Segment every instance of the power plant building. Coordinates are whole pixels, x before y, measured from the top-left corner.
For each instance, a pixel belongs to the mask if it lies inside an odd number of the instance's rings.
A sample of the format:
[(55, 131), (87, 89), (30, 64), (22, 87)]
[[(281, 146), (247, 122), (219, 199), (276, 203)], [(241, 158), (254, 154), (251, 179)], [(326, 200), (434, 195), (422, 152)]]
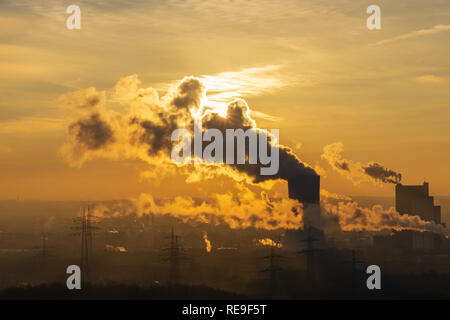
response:
[(440, 206), (434, 206), (434, 197), (429, 195), (429, 184), (425, 181), (423, 185), (414, 185), (408, 186), (400, 184), (396, 184), (396, 211), (401, 214), (416, 215), (426, 221), (433, 221), (436, 223), (441, 223), (441, 210)]

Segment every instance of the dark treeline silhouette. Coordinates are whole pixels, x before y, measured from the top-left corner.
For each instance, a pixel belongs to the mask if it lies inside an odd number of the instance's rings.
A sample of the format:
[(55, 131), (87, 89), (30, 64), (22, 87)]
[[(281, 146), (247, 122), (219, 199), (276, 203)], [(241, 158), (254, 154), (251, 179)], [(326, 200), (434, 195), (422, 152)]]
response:
[(68, 290), (66, 286), (61, 284), (54, 283), (52, 284), (43, 284), (35, 286), (14, 287), (6, 289), (0, 292), (0, 300), (4, 300), (29, 299), (33, 300), (38, 299), (48, 300), (87, 299), (118, 299), (122, 300), (127, 299), (144, 299), (157, 300), (180, 299), (192, 299), (196, 300), (201, 299), (231, 300), (236, 299), (245, 299), (245, 296), (211, 288), (204, 286), (187, 286), (181, 285), (159, 286), (145, 287), (136, 285), (113, 283), (98, 285), (87, 285), (81, 290)]

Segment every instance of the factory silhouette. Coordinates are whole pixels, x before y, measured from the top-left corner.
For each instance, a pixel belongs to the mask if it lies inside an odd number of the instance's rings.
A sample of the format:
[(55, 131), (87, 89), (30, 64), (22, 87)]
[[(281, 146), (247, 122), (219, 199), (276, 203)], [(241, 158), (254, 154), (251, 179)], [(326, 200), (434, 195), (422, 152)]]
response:
[[(419, 216), (422, 220), (444, 225), (441, 221), (441, 207), (434, 204), (434, 197), (429, 195), (429, 183), (425, 182), (421, 185), (404, 185), (397, 181), (395, 188), (395, 210), (402, 215)], [(320, 215), (320, 175), (303, 175), (288, 180), (288, 192), (290, 198), (297, 200), (303, 204), (305, 209), (316, 215)], [(388, 236), (374, 236), (375, 245), (383, 245), (402, 246), (408, 248), (417, 248), (426, 247), (432, 249), (440, 247), (444, 241), (448, 243), (447, 239), (440, 235), (431, 232), (421, 231), (404, 230)], [(320, 242), (323, 247), (325, 241), (322, 231), (310, 225), (308, 220), (306, 220), (304, 233), (313, 233), (324, 240)]]
[[(167, 215), (157, 216), (151, 213), (141, 216), (104, 217), (100, 219), (91, 214), (94, 204), (82, 203), (83, 209), (77, 218), (67, 213), (67, 219), (54, 222), (68, 228), (58, 227), (49, 233), (40, 233), (42, 245), (28, 251), (10, 251), (0, 265), (2, 275), (9, 275), (0, 281), (0, 299), (15, 298), (138, 298), (159, 299), (163, 298), (238, 299), (247, 297), (273, 299), (356, 298), (360, 299), (413, 298), (448, 298), (450, 255), (450, 243), (446, 236), (426, 231), (402, 230), (363, 231), (323, 230), (317, 220), (321, 213), (320, 190), (320, 176), (316, 174), (296, 175), (288, 179), (288, 196), (304, 204), (304, 228), (296, 230), (263, 230), (251, 228), (242, 230), (204, 224), (189, 224)], [(441, 223), (441, 211), (429, 194), (429, 183), (417, 186), (395, 185), (395, 208), (401, 214), (416, 215), (426, 221)], [(83, 291), (70, 293), (65, 287), (65, 268), (70, 264), (80, 264), (83, 274)], [(368, 290), (366, 286), (366, 268), (370, 265), (379, 265), (382, 271), (382, 290)], [(8, 234), (3, 230), (0, 245), (13, 247), (18, 241), (23, 248), (34, 241), (33, 235), (22, 232), (22, 238), (16, 236), (13, 229)], [(24, 201), (11, 201), (3, 205), (3, 210), (22, 206), (27, 207)], [(38, 203), (31, 203), (31, 209), (36, 210)], [(72, 209), (79, 207), (80, 203), (74, 203)], [(68, 238), (67, 229), (73, 230)], [(49, 211), (48, 204), (42, 211)], [(18, 269), (17, 261), (23, 261)], [(37, 252), (40, 259), (33, 258)]]

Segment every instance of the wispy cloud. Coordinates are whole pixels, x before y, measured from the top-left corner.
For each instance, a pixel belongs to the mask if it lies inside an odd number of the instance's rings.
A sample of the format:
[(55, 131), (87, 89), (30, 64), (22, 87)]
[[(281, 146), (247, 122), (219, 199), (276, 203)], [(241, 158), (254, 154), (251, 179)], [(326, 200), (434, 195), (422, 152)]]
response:
[(414, 78), (415, 81), (421, 83), (442, 83), (443, 81), (443, 79), (442, 78), (435, 75), (429, 74), (430, 75), (425, 75), (419, 76)]
[[(282, 67), (279, 65), (269, 65), (261, 67), (249, 68), (234, 72), (224, 72), (214, 75), (204, 75), (200, 77), (205, 84), (208, 90), (208, 104), (219, 109), (225, 109), (228, 103), (238, 98), (244, 98), (269, 93), (288, 85), (288, 81), (283, 79), (275, 74)], [(256, 117), (272, 121), (278, 121), (278, 118), (262, 112), (255, 111), (251, 114)]]
[(6, 121), (0, 123), (0, 134), (19, 133), (27, 133), (46, 132), (51, 131), (60, 130), (64, 129), (64, 121), (61, 119), (43, 118), (29, 117), (25, 117), (16, 120), (12, 120)]
[(450, 25), (444, 25), (438, 24), (440, 25), (436, 25), (431, 28), (427, 29), (423, 29), (412, 32), (398, 36), (388, 39), (382, 40), (374, 44), (377, 45), (381, 45), (394, 42), (401, 40), (404, 40), (411, 39), (427, 35), (439, 33), (443, 32), (448, 31), (450, 30)]
[[(197, 77), (203, 81), (207, 89), (207, 105), (225, 113), (228, 104), (234, 100), (240, 98), (244, 99), (255, 96), (272, 93), (277, 90), (290, 85), (298, 84), (296, 80), (287, 76), (281, 71), (283, 65), (268, 65), (259, 67), (246, 68), (236, 71), (223, 72), (211, 75), (202, 75)], [(250, 114), (254, 117), (272, 121), (279, 121), (279, 118), (260, 111), (252, 110)], [(177, 84), (179, 80), (154, 85), (158, 90), (165, 91)]]
[(271, 92), (286, 85), (286, 83), (278, 77), (270, 73), (280, 69), (280, 65), (269, 65), (263, 67), (249, 68), (234, 72), (224, 72), (214, 75), (204, 75), (200, 77), (208, 88), (208, 97), (210, 101), (224, 102), (228, 102), (237, 98), (241, 97), (259, 95), (265, 93)]

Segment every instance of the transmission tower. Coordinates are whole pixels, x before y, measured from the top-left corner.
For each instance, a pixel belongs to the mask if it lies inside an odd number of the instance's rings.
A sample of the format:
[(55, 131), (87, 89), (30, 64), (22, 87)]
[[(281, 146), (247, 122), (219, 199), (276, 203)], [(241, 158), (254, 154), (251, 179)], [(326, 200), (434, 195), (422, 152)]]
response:
[(46, 268), (47, 259), (55, 256), (49, 252), (50, 250), (48, 249), (52, 249), (56, 248), (54, 246), (50, 246), (47, 244), (48, 240), (48, 235), (50, 234), (43, 231), (42, 230), (40, 237), (41, 245), (39, 246), (35, 246), (32, 248), (38, 250), (38, 254), (35, 257), (39, 258), (41, 262), (42, 267)]
[(41, 253), (42, 261), (42, 265), (45, 266), (47, 257), (47, 244), (48, 238), (45, 232), (42, 232), (41, 237), (42, 242)]
[(81, 217), (77, 217), (74, 221), (76, 225), (74, 228), (80, 231), (76, 234), (81, 236), (81, 243), (80, 268), (82, 271), (83, 277), (85, 280), (89, 280), (90, 271), (90, 267), (92, 259), (93, 251), (93, 239), (94, 231), (99, 227), (94, 226), (97, 222), (95, 218), (91, 213), (91, 206), (88, 204), (87, 208), (83, 208)]
[(281, 257), (280, 255), (276, 254), (275, 250), (275, 246), (271, 246), (270, 249), (270, 255), (264, 257), (265, 260), (269, 260), (269, 264), (268, 268), (261, 270), (261, 272), (264, 272), (269, 274), (269, 298), (275, 298), (276, 296), (277, 291), (278, 287), (277, 285), (278, 281), (278, 274), (281, 269), (279, 266), (279, 261)]
[(180, 243), (181, 237), (175, 235), (173, 227), (172, 226), (170, 238), (170, 243), (169, 247), (162, 249), (167, 252), (163, 254), (165, 260), (169, 262), (169, 284), (176, 284), (180, 282), (180, 260), (184, 258), (183, 253), (184, 251)]
[(316, 277), (315, 270), (315, 252), (314, 243), (315, 241), (319, 241), (321, 239), (316, 239), (312, 236), (311, 232), (311, 228), (309, 228), (307, 237), (304, 239), (300, 241), (305, 242), (306, 242), (307, 245), (306, 250), (302, 250), (298, 252), (301, 253), (306, 253), (307, 265), (307, 272), (309, 280), (311, 284), (311, 287), (314, 288), (315, 284)]
[(358, 265), (365, 263), (362, 261), (358, 261), (357, 259), (357, 255), (355, 250), (352, 250), (352, 259), (349, 261), (345, 261), (345, 263), (350, 263), (351, 265), (351, 289), (354, 297), (357, 292), (357, 283), (358, 269)]

